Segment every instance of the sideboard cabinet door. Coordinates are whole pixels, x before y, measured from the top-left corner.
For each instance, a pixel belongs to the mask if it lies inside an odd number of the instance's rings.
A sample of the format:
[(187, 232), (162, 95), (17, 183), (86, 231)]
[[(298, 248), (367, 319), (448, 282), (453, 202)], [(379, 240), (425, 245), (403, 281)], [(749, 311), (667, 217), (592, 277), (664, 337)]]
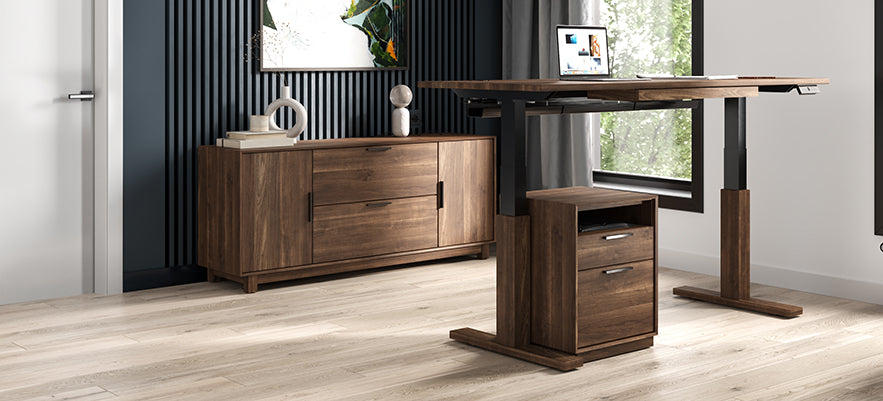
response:
[(494, 143), (492, 139), (443, 142), (439, 142), (439, 246), (445, 246), (484, 241), (492, 241), (494, 237), (495, 193), (495, 172)]
[(283, 152), (251, 153), (242, 155), (241, 200), (241, 264), (243, 272), (250, 272), (310, 264), (312, 253), (312, 223), (310, 219), (310, 194), (312, 171), (312, 151), (291, 151)]

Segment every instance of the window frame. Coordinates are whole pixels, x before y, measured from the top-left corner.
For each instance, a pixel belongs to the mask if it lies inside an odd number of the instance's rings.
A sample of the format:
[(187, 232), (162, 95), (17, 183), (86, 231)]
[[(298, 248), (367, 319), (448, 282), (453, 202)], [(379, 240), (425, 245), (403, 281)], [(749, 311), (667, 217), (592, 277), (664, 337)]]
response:
[[(875, 166), (874, 170), (875, 194), (875, 199), (874, 203), (875, 215), (874, 233), (879, 236), (883, 236), (883, 24), (883, 7), (875, 7), (875, 52), (874, 56), (875, 62), (875, 84), (874, 88), (875, 108), (874, 115), (875, 147)], [(883, 250), (883, 244), (880, 249)]]
[[(692, 149), (691, 154), (692, 160), (691, 179), (687, 181), (654, 176), (646, 176), (593, 169), (593, 180), (596, 186), (626, 189), (630, 190), (658, 194), (659, 207), (670, 209), (700, 213), (704, 213), (704, 131), (704, 101), (700, 100), (697, 107), (693, 109), (691, 128)], [(704, 70), (704, 30), (704, 13), (703, 0), (693, 0), (691, 5), (692, 9), (692, 20), (691, 24), (692, 34), (692, 61), (691, 66), (693, 75), (702, 75)], [(690, 194), (690, 197), (667, 195), (672, 191)], [(878, 221), (883, 218), (878, 216)]]

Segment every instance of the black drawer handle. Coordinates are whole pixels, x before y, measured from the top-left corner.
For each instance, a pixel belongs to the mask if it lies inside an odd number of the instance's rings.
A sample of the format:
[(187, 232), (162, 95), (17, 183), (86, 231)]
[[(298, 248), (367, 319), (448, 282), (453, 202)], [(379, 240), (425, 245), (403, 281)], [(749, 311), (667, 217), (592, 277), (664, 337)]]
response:
[(366, 151), (373, 152), (380, 152), (387, 151), (392, 149), (392, 147), (376, 147), (372, 148), (366, 148)]
[(630, 237), (634, 235), (634, 233), (623, 233), (625, 234), (620, 234), (605, 236), (602, 238), (605, 240), (613, 240), (622, 239)]
[(437, 185), (437, 197), (438, 203), (437, 208), (440, 209), (444, 208), (444, 183), (443, 181), (439, 181)]
[(372, 203), (366, 204), (366, 207), (381, 207), (390, 205), (393, 202), (379, 202), (377, 203)]
[(604, 274), (614, 274), (626, 272), (635, 268), (631, 266), (627, 266), (629, 267), (626, 267), (614, 269), (603, 271)]

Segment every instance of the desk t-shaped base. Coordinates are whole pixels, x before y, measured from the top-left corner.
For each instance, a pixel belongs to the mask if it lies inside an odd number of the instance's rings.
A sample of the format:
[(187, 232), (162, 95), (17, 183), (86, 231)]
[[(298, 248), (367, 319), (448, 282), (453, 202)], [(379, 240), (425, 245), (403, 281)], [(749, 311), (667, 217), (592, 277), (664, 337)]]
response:
[(721, 190), (721, 250), (721, 292), (686, 286), (674, 288), (673, 293), (683, 297), (779, 316), (791, 318), (803, 313), (802, 307), (756, 299), (750, 296), (750, 200), (747, 185), (746, 128), (746, 98), (725, 98), (725, 107), (724, 189)]

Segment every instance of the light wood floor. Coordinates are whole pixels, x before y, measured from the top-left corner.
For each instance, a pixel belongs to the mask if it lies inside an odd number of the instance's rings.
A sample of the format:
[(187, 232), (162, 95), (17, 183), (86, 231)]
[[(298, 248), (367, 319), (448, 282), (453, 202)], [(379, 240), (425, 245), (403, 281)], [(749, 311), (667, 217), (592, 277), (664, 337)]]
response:
[(448, 330), (466, 327), (494, 331), (494, 260), (457, 259), (453, 262), (371, 272), (263, 286), (257, 294), (246, 295), (233, 282), (204, 283), (111, 296), (85, 296), (0, 306), (0, 400), (100, 400), (104, 399), (235, 400), (327, 399), (332, 400), (475, 400), (727, 400), (791, 399), (883, 400), (883, 306), (760, 286), (756, 287), (753, 295), (804, 306), (804, 316), (785, 320), (672, 297), (671, 288), (682, 284), (715, 287), (715, 278), (668, 269), (660, 272), (660, 333), (653, 348), (590, 363), (568, 374), (449, 341)]

